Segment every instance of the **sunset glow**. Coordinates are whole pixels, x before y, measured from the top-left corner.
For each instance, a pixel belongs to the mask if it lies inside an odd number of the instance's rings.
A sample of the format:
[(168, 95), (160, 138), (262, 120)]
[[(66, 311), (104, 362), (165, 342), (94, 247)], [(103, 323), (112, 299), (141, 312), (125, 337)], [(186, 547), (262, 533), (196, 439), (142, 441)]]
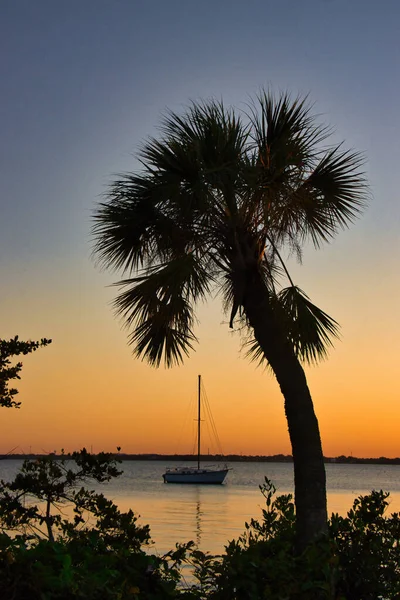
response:
[[(154, 135), (165, 107), (178, 110), (191, 99), (216, 97), (242, 108), (261, 85), (309, 94), (322, 121), (335, 126), (334, 140), (346, 139), (346, 146), (365, 152), (372, 200), (364, 216), (329, 245), (317, 250), (307, 248), (301, 266), (291, 257), (295, 283), (341, 325), (341, 337), (323, 364), (305, 368), (319, 422), (325, 456), (400, 457), (400, 314), (400, 205), (398, 201), (399, 119), (398, 45), (397, 25), (400, 9), (392, 2), (393, 15), (382, 12), (377, 3), (364, 2), (361, 28), (358, 3), (314, 1), (289, 13), (278, 7), (272, 25), (267, 4), (247, 12), (235, 1), (229, 15), (217, 11), (210, 20), (195, 5), (185, 8), (185, 15), (158, 2), (159, 12), (125, 1), (96, 12), (95, 0), (87, 0), (69, 12), (58, 3), (25, 2), (23, 12), (9, 2), (0, 32), (10, 60), (2, 65), (2, 80), (10, 82), (2, 96), (2, 175), (0, 179), (0, 273), (1, 287), (0, 338), (53, 339), (52, 345), (23, 358), (22, 380), (18, 382), (20, 410), (2, 408), (1, 452), (46, 452), (82, 448), (113, 451), (120, 445), (124, 453), (187, 453), (193, 449), (192, 427), (183, 428), (190, 401), (196, 396), (196, 377), (201, 372), (224, 452), (256, 455), (291, 454), (282, 396), (272, 373), (246, 360), (239, 333), (230, 330), (218, 296), (198, 308), (198, 347), (181, 368), (156, 370), (132, 357), (126, 334), (110, 308), (117, 289), (109, 286), (122, 276), (99, 271), (91, 256), (91, 214), (114, 173), (139, 169), (135, 155), (144, 137)], [(157, 44), (148, 45), (149, 31)]]

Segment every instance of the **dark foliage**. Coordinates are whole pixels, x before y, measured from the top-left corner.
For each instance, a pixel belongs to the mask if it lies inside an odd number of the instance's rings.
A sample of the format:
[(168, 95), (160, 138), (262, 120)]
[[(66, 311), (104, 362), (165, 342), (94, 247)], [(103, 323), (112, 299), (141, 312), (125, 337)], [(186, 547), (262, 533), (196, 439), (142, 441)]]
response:
[[(109, 454), (90, 455), (85, 449), (59, 460), (51, 456), (24, 462), (21, 471), (10, 484), (1, 480), (0, 497), (0, 599), (28, 600), (109, 600), (175, 598), (176, 583), (179, 579), (178, 568), (181, 563), (182, 551), (172, 552), (166, 557), (159, 557), (144, 551), (143, 547), (150, 544), (149, 526), (139, 526), (133, 511), (121, 512), (115, 504), (103, 495), (82, 487), (82, 483), (105, 482), (120, 474), (113, 456)], [(65, 511), (69, 507), (74, 517), (67, 518)]]
[(22, 368), (22, 363), (18, 362), (13, 366), (11, 360), (15, 356), (26, 355), (36, 350), (40, 347), (48, 346), (52, 340), (43, 338), (39, 341), (20, 341), (16, 335), (12, 340), (0, 340), (0, 406), (8, 408), (12, 407), (19, 408), (21, 403), (14, 400), (14, 396), (18, 394), (18, 390), (14, 388), (9, 388), (9, 380), (20, 379), (19, 374)]
[(192, 553), (192, 562), (199, 576), (205, 583), (205, 593), (199, 597), (210, 600), (258, 600), (264, 598), (272, 600), (392, 600), (400, 599), (400, 515), (395, 513), (388, 517), (383, 515), (388, 505), (387, 499), (389, 494), (382, 491), (373, 491), (370, 495), (358, 497), (345, 518), (333, 513), (329, 523), (329, 532), (326, 538), (309, 545), (300, 556), (295, 551), (295, 525), (294, 506), (291, 495), (283, 495), (274, 499), (275, 487), (267, 480), (261, 490), (267, 502), (260, 521), (253, 520), (249, 523), (243, 536), (229, 543), (221, 557), (215, 557), (202, 553)]
[[(357, 498), (347, 517), (331, 516), (328, 536), (309, 545), (301, 555), (295, 552), (295, 513), (291, 495), (274, 496), (276, 488), (267, 480), (261, 489), (266, 501), (261, 520), (251, 520), (241, 537), (228, 543), (223, 554), (218, 557), (201, 551), (191, 542), (179, 545), (163, 556), (151, 553), (149, 527), (139, 526), (133, 511), (121, 513), (116, 506), (102, 495), (80, 486), (85, 481), (107, 481), (119, 473), (112, 455), (92, 456), (84, 450), (61, 460), (51, 457), (26, 462), (12, 483), (1, 482), (0, 499), (0, 600), (154, 600), (158, 599), (211, 600), (395, 600), (400, 598), (400, 521), (398, 513), (388, 517), (384, 514), (388, 504), (388, 494), (381, 491)], [(59, 511), (68, 505), (73, 508), (73, 517), (68, 519)]]

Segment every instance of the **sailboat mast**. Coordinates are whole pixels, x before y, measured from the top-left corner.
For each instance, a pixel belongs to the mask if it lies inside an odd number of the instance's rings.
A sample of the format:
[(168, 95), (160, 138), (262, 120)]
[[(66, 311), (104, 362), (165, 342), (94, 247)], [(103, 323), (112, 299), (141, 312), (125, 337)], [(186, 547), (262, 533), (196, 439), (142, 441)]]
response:
[(198, 469), (200, 469), (200, 462), (201, 440), (200, 435), (201, 431), (200, 432), (201, 425), (200, 427), (201, 421), (201, 375), (198, 375), (198, 437)]

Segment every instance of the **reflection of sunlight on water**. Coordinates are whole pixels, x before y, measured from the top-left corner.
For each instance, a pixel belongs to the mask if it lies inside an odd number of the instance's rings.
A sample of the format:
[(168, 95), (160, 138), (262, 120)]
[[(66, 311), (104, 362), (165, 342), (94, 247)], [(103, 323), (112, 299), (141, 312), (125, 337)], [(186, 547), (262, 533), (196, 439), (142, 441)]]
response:
[[(164, 484), (161, 477), (166, 465), (157, 461), (125, 461), (121, 466), (124, 472), (121, 477), (106, 484), (96, 486), (96, 490), (115, 502), (122, 511), (132, 509), (139, 518), (138, 525), (150, 524), (151, 539), (156, 543), (151, 548), (161, 554), (174, 548), (177, 541), (183, 543), (192, 540), (204, 551), (220, 553), (229, 540), (236, 539), (244, 532), (244, 524), (253, 518), (261, 520), (261, 510), (264, 506), (264, 499), (258, 488), (267, 474), (277, 487), (277, 494), (290, 493), (293, 489), (293, 468), (291, 464), (279, 463), (233, 463), (233, 470), (229, 473), (226, 485), (214, 486)], [(328, 500), (328, 514), (336, 512), (344, 516), (351, 507), (354, 499), (361, 494), (367, 494), (373, 489), (391, 490), (389, 512), (400, 512), (400, 466), (368, 465), (349, 465), (329, 464), (327, 468)], [(16, 460), (0, 460), (0, 478), (10, 481), (23, 462)], [(72, 510), (63, 506), (64, 516), (72, 515)]]
[[(119, 496), (114, 498), (120, 509), (125, 511), (132, 507), (136, 515), (140, 515), (139, 523), (149, 523), (151, 530), (151, 536), (155, 543), (155, 549), (161, 553), (171, 549), (176, 542), (184, 543), (192, 540), (202, 549), (217, 553), (222, 550), (228, 536), (235, 537), (233, 530), (235, 526), (234, 523), (241, 508), (221, 494), (217, 494), (217, 498), (213, 497), (212, 492), (199, 486), (190, 486), (190, 490), (184, 489), (179, 494), (177, 489), (170, 494), (161, 494), (149, 499), (146, 494), (136, 493), (131, 496)], [(249, 516), (251, 504), (249, 503)], [(240, 527), (238, 533), (244, 528)]]
[[(143, 524), (149, 523), (151, 531), (151, 536), (155, 544), (155, 548), (159, 553), (163, 553), (171, 549), (176, 542), (195, 541), (202, 550), (214, 553), (220, 553), (229, 540), (235, 539), (244, 532), (244, 524), (253, 518), (260, 519), (263, 506), (263, 498), (259, 492), (250, 493), (246, 492), (232, 493), (226, 489), (226, 497), (220, 496), (217, 500), (205, 489), (197, 486), (186, 494), (186, 489), (172, 495), (152, 497), (151, 501), (144, 495), (136, 493), (132, 496), (114, 498), (121, 510), (132, 508), (136, 514), (141, 516), (139, 522)], [(328, 500), (328, 513), (337, 512), (344, 516), (351, 507), (355, 495), (344, 492), (330, 494)], [(393, 494), (389, 512), (400, 511), (400, 494)]]
[[(225, 488), (226, 496), (218, 494), (216, 499), (211, 490), (196, 485), (193, 490), (181, 489), (181, 493), (155, 496), (151, 500), (144, 494), (136, 493), (132, 495), (114, 498), (121, 510), (133, 509), (136, 514), (140, 516), (139, 523), (150, 525), (151, 537), (155, 543), (154, 548), (158, 553), (163, 553), (173, 548), (176, 541), (181, 543), (194, 540), (202, 550), (217, 554), (221, 552), (228, 541), (235, 539), (244, 532), (244, 524), (253, 518), (261, 519), (261, 510), (264, 505), (260, 492), (241, 491), (236, 494)], [(328, 514), (335, 512), (345, 516), (357, 494), (346, 492), (335, 492), (328, 495)], [(400, 511), (400, 494), (391, 494), (390, 512)]]

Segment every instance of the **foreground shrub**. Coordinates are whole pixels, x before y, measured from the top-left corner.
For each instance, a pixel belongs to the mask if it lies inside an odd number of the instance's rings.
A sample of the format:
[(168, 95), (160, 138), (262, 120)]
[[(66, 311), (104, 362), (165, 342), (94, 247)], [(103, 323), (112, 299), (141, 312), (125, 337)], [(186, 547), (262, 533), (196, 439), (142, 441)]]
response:
[(388, 505), (389, 494), (382, 491), (373, 491), (370, 495), (361, 496), (354, 501), (353, 507), (345, 518), (333, 514), (330, 523), (330, 534), (335, 546), (335, 554), (338, 560), (338, 570), (339, 574), (337, 588), (344, 597), (349, 600), (376, 600), (377, 598), (400, 599), (400, 518), (397, 512), (388, 517), (384, 515)]
[(31, 545), (21, 537), (14, 539), (2, 534), (0, 538), (0, 598), (20, 600), (79, 600), (111, 600), (173, 598), (177, 598), (176, 583), (179, 578), (178, 568), (171, 568), (165, 559), (118, 544), (109, 545), (105, 543), (101, 536), (90, 532), (84, 544), (75, 541), (61, 540), (52, 542), (44, 539)]
[[(131, 510), (123, 514), (111, 500), (81, 485), (93, 482), (105, 482), (120, 474), (113, 456), (109, 454), (90, 455), (85, 449), (68, 457), (62, 456), (59, 460), (51, 456), (26, 461), (12, 483), (0, 481), (0, 599), (27, 600), (110, 600), (172, 598), (176, 597), (176, 585), (179, 580), (179, 570), (182, 560), (182, 550), (164, 557), (152, 555), (143, 549), (150, 544), (149, 527), (137, 525), (137, 518)], [(63, 515), (67, 506), (73, 513), (72, 520)]]
[[(102, 454), (94, 456), (84, 450), (69, 457), (47, 457), (25, 462), (12, 483), (0, 482), (0, 600), (154, 600), (158, 599), (201, 600), (400, 600), (400, 521), (398, 513), (385, 517), (389, 494), (381, 491), (357, 498), (347, 516), (332, 515), (329, 522), (328, 535), (312, 544), (301, 554), (295, 552), (295, 515), (292, 495), (275, 496), (274, 485), (267, 478), (261, 489), (266, 501), (261, 520), (251, 520), (241, 537), (228, 543), (221, 557), (202, 552), (191, 542), (180, 545), (163, 556), (151, 554), (149, 526), (139, 526), (133, 511), (122, 513), (112, 501), (82, 485), (91, 481), (104, 482), (120, 474), (112, 455)], [(60, 509), (71, 507), (73, 517), (68, 519)]]
[(202, 585), (201, 591), (197, 590), (198, 597), (213, 600), (257, 600), (261, 599), (280, 600), (400, 600), (400, 517), (396, 512), (387, 518), (384, 514), (388, 505), (388, 493), (373, 491), (370, 495), (358, 497), (345, 518), (334, 514), (330, 519), (328, 536), (312, 544), (299, 556), (295, 551), (295, 529), (294, 506), (291, 495), (274, 496), (276, 488), (266, 479), (261, 489), (266, 501), (261, 521), (253, 520), (247, 525), (245, 533), (237, 540), (232, 541), (226, 546), (224, 554), (218, 558), (195, 550), (190, 557), (191, 563)]

